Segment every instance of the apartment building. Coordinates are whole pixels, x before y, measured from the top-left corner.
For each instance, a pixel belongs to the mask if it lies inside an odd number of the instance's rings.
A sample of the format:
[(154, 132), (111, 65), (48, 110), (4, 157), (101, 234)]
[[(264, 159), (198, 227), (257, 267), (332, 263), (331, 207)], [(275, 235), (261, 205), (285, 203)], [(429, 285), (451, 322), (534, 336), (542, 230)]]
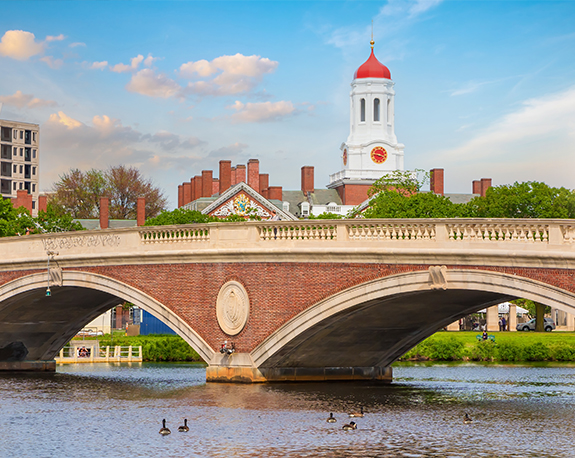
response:
[(32, 197), (32, 212), (35, 216), (38, 211), (39, 181), (39, 124), (34, 124), (0, 119), (0, 193), (3, 198), (16, 199), (18, 190), (26, 190)]

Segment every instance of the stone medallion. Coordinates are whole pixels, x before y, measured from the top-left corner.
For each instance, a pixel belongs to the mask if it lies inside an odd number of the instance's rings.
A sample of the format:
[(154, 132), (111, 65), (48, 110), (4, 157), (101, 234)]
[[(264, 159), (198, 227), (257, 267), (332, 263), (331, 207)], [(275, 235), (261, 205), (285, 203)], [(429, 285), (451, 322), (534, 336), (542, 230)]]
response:
[(216, 310), (218, 323), (223, 332), (231, 336), (239, 334), (247, 323), (249, 312), (249, 299), (246, 291), (242, 284), (236, 281), (229, 281), (222, 286), (217, 297)]

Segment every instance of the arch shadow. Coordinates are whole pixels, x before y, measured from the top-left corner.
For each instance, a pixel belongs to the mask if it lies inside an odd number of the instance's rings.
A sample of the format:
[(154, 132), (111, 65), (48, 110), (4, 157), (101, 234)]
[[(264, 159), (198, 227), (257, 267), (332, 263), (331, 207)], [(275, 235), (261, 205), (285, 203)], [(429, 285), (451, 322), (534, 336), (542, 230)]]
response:
[(127, 301), (135, 304), (154, 315), (168, 325), (189, 344), (206, 361), (210, 361), (215, 353), (211, 348), (185, 321), (163, 304), (138, 289), (112, 278), (98, 274), (65, 270), (61, 287), (51, 287), (51, 297), (46, 297), (47, 277), (45, 272), (28, 275), (4, 284), (0, 288), (0, 349), (13, 342), (22, 342), (29, 352), (26, 359), (33, 360), (51, 360), (63, 346), (86, 324), (115, 305)]
[(297, 315), (258, 345), (251, 353), (255, 366), (261, 368), (294, 367), (384, 367), (390, 364), (431, 334), (466, 315), (513, 298), (524, 298), (545, 304), (570, 313), (575, 313), (575, 294), (557, 287), (524, 277), (489, 271), (465, 269), (453, 269), (446, 272), (446, 289), (437, 289), (428, 271), (404, 273), (370, 281), (340, 292), (319, 302)]

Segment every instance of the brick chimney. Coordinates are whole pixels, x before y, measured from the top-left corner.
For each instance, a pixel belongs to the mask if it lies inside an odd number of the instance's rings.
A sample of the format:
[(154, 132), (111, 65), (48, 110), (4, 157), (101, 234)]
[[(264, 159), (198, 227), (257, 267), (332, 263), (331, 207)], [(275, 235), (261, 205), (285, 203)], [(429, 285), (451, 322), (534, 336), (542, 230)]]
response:
[(482, 195), (481, 194), (481, 181), (478, 180), (474, 180), (472, 183), (472, 194)]
[(260, 184), (259, 163), (259, 159), (249, 159), (247, 166), (247, 184), (258, 193), (260, 192)]
[(430, 171), (430, 191), (436, 194), (444, 196), (444, 169), (437, 168)]
[(267, 198), (271, 200), (271, 199), (283, 201), (282, 191), (282, 187), (280, 186), (272, 186), (268, 188), (268, 196)]
[(231, 161), (227, 160), (221, 160), (219, 163), (219, 178), (220, 182), (219, 187), (219, 193), (221, 194), (231, 187), (231, 180), (232, 182), (231, 173)]
[(38, 198), (38, 211), (42, 211), (46, 212), (47, 210), (47, 196), (45, 195), (40, 195)]
[(213, 179), (212, 182), (212, 195), (218, 194), (219, 192), (220, 187), (220, 183), (219, 179)]
[(202, 176), (195, 176), (193, 180), (193, 199), (196, 200), (202, 197), (203, 186), (202, 181)]
[(182, 207), (183, 205), (183, 184), (178, 186), (178, 208)]
[(141, 197), (137, 199), (137, 226), (144, 226), (145, 222), (145, 197)]
[(314, 166), (303, 166), (301, 169), (301, 189), (303, 193), (307, 195), (308, 192), (314, 192)]
[(236, 167), (231, 167), (231, 182), (230, 180), (231, 186), (235, 186), (238, 183), (237, 178), (237, 172)]
[(192, 183), (190, 182), (186, 182), (182, 184), (183, 188), (183, 204), (181, 205), (186, 205), (192, 201)]
[(236, 168), (236, 184), (242, 182), (246, 183), (246, 166), (244, 165), (237, 165)]
[(107, 229), (109, 226), (109, 198), (105, 197), (101, 197), (100, 200), (100, 229)]
[(205, 170), (203, 171), (202, 172), (202, 196), (200, 197), (211, 197), (212, 195), (213, 183), (213, 171), (209, 170)]
[(17, 197), (14, 199), (12, 199), (12, 204), (15, 209), (22, 207), (26, 208), (32, 214), (32, 195), (28, 194), (28, 190), (17, 190)]
[(485, 197), (487, 189), (491, 187), (492, 185), (492, 179), (490, 178), (482, 178), (481, 181), (481, 196)]
[(260, 193), (263, 197), (268, 198), (267, 193), (268, 195), (269, 181), (269, 174), (260, 174), (259, 177), (259, 185)]

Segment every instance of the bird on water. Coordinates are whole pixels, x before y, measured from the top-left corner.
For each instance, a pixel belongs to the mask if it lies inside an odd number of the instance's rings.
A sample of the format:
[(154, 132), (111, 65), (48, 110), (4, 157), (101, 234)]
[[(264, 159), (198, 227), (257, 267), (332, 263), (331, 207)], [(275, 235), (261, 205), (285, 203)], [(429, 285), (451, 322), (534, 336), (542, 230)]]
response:
[(348, 424), (343, 425), (342, 429), (345, 430), (353, 430), (357, 429), (357, 424), (354, 422), (352, 421)]
[(329, 423), (335, 423), (337, 421), (335, 417), (334, 418), (333, 413), (330, 413), (330, 415), (326, 421)]
[(171, 430), (166, 427), (166, 421), (164, 418), (162, 421), (163, 426), (160, 430), (159, 433), (164, 436), (167, 435), (171, 434)]
[(178, 432), (187, 432), (189, 431), (189, 427), (187, 425), (187, 419), (184, 419), (184, 425), (180, 426), (179, 425)]
[(464, 417), (464, 423), (467, 424), (471, 423), (473, 420), (467, 412)]
[(364, 417), (364, 412), (363, 405), (360, 409), (360, 412), (353, 412), (349, 413), (349, 417), (351, 418), (356, 417)]

